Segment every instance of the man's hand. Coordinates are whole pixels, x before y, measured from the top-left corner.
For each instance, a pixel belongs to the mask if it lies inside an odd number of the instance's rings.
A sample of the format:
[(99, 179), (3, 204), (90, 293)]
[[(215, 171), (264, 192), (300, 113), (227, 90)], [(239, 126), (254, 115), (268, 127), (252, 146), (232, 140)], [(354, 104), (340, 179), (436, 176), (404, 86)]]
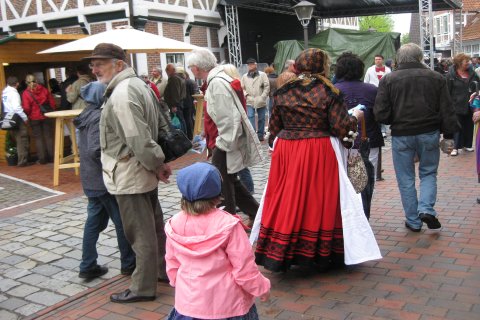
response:
[(359, 122), (360, 121), (363, 119), (364, 113), (363, 111), (356, 109), (354, 110), (353, 111), (353, 116), (355, 116)]
[(454, 148), (454, 140), (452, 139), (442, 139), (440, 142), (440, 148), (442, 151), (443, 152), (447, 154), (450, 154)]
[(72, 91), (72, 85), (70, 85), (64, 90), (68, 93)]
[(158, 179), (159, 180), (165, 183), (169, 183), (170, 182), (168, 179), (172, 173), (172, 171), (168, 164), (164, 163), (158, 169), (156, 175)]

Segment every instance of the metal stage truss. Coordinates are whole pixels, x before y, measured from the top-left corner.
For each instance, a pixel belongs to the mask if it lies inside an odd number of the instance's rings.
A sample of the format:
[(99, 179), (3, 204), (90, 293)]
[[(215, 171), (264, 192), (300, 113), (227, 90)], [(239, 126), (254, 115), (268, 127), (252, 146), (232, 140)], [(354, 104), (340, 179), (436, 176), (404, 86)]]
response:
[(242, 64), (242, 58), (240, 40), (240, 34), (238, 18), (238, 10), (236, 6), (230, 5), (225, 5), (225, 15), (227, 31), (228, 49), (230, 63), (238, 67)]
[[(446, 10), (454, 10), (455, 36), (453, 43), (454, 53), (461, 52), (461, 0), (365, 0), (361, 1), (355, 0), (309, 0), (316, 4), (313, 16), (318, 19), (337, 17), (346, 17), (415, 12), (419, 11), (420, 19), (420, 32), (421, 46), (425, 52), (430, 57), (431, 67), (433, 68), (434, 47), (433, 32), (433, 11)], [(224, 0), (221, 2), (225, 7), (225, 11), (227, 30), (228, 50), (231, 63), (237, 66), (242, 63), (237, 7), (242, 8), (273, 13), (289, 14), (293, 15), (295, 14), (292, 8), (298, 1), (285, 0), (265, 0), (261, 1), (245, 0)]]

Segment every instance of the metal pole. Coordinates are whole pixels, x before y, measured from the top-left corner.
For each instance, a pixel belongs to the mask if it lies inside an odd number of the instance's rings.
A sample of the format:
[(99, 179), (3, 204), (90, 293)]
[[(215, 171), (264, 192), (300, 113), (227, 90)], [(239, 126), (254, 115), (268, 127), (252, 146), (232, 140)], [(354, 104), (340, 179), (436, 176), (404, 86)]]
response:
[(308, 49), (308, 25), (306, 26), (304, 26), (304, 49)]

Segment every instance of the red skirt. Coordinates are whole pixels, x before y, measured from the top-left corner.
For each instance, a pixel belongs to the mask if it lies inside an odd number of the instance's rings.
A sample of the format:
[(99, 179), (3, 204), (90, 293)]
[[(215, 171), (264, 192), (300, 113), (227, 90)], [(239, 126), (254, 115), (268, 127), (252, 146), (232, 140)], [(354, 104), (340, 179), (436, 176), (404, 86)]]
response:
[(343, 260), (343, 234), (340, 207), (338, 164), (329, 137), (294, 140), (278, 139), (272, 157), (267, 189), (265, 194), (260, 231), (255, 254), (257, 263), (272, 271), (285, 271), (292, 265), (320, 266), (322, 268), (329, 264), (332, 258)]

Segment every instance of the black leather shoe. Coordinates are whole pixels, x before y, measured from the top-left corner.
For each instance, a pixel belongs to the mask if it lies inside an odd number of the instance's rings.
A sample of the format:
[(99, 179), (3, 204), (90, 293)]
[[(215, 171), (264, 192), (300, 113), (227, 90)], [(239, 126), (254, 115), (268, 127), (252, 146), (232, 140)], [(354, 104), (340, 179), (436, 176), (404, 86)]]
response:
[(136, 267), (135, 264), (134, 266), (127, 268), (123, 268), (121, 269), (121, 273), (122, 275), (126, 275), (128, 276), (132, 275)]
[(104, 266), (101, 266), (97, 265), (97, 266), (87, 271), (83, 272), (79, 272), (79, 278), (88, 279), (96, 278), (101, 276), (107, 273), (108, 272), (108, 268)]
[(155, 300), (155, 296), (138, 296), (133, 294), (130, 290), (131, 289), (126, 289), (126, 290), (120, 293), (116, 293), (111, 295), (110, 298), (111, 302), (120, 303), (129, 303), (147, 301), (151, 301)]
[(420, 213), (419, 216), (422, 222), (426, 223), (429, 229), (437, 229), (441, 228), (441, 224), (438, 219), (434, 216), (430, 214), (422, 213)]
[(419, 229), (411, 227), (406, 221), (405, 223), (405, 227), (411, 231), (414, 232), (420, 232), (421, 230), (421, 228), (417, 228)]

